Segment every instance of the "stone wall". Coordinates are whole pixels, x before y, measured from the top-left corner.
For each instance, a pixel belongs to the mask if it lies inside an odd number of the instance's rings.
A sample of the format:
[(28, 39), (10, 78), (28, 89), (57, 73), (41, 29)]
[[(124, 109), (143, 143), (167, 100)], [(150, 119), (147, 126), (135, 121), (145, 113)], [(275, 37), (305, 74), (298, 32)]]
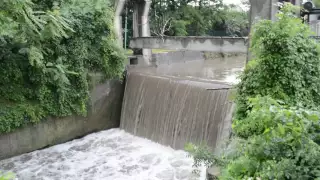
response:
[(72, 116), (59, 119), (52, 118), (34, 125), (30, 125), (7, 134), (0, 135), (0, 160), (21, 154), (44, 148), (49, 146), (66, 142), (93, 132), (112, 128), (119, 127), (120, 122), (121, 108), (124, 88), (124, 84), (117, 80), (110, 80), (94, 87), (91, 91), (91, 105), (88, 111), (88, 116), (86, 117)]

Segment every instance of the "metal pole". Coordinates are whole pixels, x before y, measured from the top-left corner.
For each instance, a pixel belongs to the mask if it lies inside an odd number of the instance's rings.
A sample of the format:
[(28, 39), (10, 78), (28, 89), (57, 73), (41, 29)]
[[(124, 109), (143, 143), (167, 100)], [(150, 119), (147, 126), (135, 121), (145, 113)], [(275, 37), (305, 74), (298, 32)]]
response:
[(128, 20), (127, 22), (128, 18), (128, 8), (126, 5), (126, 9), (125, 22), (125, 38), (124, 42), (125, 40), (124, 44), (124, 48), (126, 51), (127, 45), (127, 33), (128, 31), (127, 26)]

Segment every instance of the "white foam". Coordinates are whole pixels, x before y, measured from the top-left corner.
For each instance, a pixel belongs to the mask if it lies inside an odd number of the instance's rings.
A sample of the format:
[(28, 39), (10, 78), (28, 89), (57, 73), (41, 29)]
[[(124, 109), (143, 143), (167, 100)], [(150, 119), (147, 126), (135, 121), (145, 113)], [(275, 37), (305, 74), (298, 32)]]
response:
[(81, 139), (75, 140), (48, 148), (1, 161), (0, 162), (0, 170), (9, 171), (14, 172), (19, 180), (33, 180), (37, 179), (50, 180), (56, 179), (71, 180), (185, 180), (194, 179), (205, 180), (205, 172), (203, 167), (199, 178), (192, 173), (192, 166), (193, 162), (192, 159), (187, 157), (187, 153), (183, 151), (177, 151), (145, 139), (133, 136), (119, 129), (112, 129), (105, 131), (91, 134)]

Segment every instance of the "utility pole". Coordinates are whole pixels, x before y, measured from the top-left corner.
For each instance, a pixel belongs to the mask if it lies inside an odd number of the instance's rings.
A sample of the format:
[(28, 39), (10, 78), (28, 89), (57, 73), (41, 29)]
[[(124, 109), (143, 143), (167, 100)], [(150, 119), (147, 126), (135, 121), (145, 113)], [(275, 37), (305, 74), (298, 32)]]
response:
[(124, 44), (124, 48), (126, 51), (127, 45), (127, 34), (128, 30), (127, 27), (128, 20), (127, 22), (128, 18), (128, 6), (126, 6), (125, 22), (125, 35), (124, 42), (125, 40)]

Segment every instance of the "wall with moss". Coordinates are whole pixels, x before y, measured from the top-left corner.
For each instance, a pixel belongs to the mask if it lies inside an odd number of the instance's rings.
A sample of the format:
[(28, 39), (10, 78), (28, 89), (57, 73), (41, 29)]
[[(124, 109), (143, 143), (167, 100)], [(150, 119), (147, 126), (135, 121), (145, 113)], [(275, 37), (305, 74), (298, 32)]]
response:
[(33, 125), (31, 124), (25, 127), (18, 129), (13, 132), (0, 135), (0, 160), (39, 149), (49, 146), (62, 143), (88, 134), (94, 132), (111, 128), (119, 127), (120, 121), (121, 109), (124, 85), (121, 81), (115, 80), (108, 80), (101, 84), (94, 86), (91, 91), (91, 105), (89, 105), (88, 116), (84, 117), (75, 115), (62, 118), (51, 118)]

